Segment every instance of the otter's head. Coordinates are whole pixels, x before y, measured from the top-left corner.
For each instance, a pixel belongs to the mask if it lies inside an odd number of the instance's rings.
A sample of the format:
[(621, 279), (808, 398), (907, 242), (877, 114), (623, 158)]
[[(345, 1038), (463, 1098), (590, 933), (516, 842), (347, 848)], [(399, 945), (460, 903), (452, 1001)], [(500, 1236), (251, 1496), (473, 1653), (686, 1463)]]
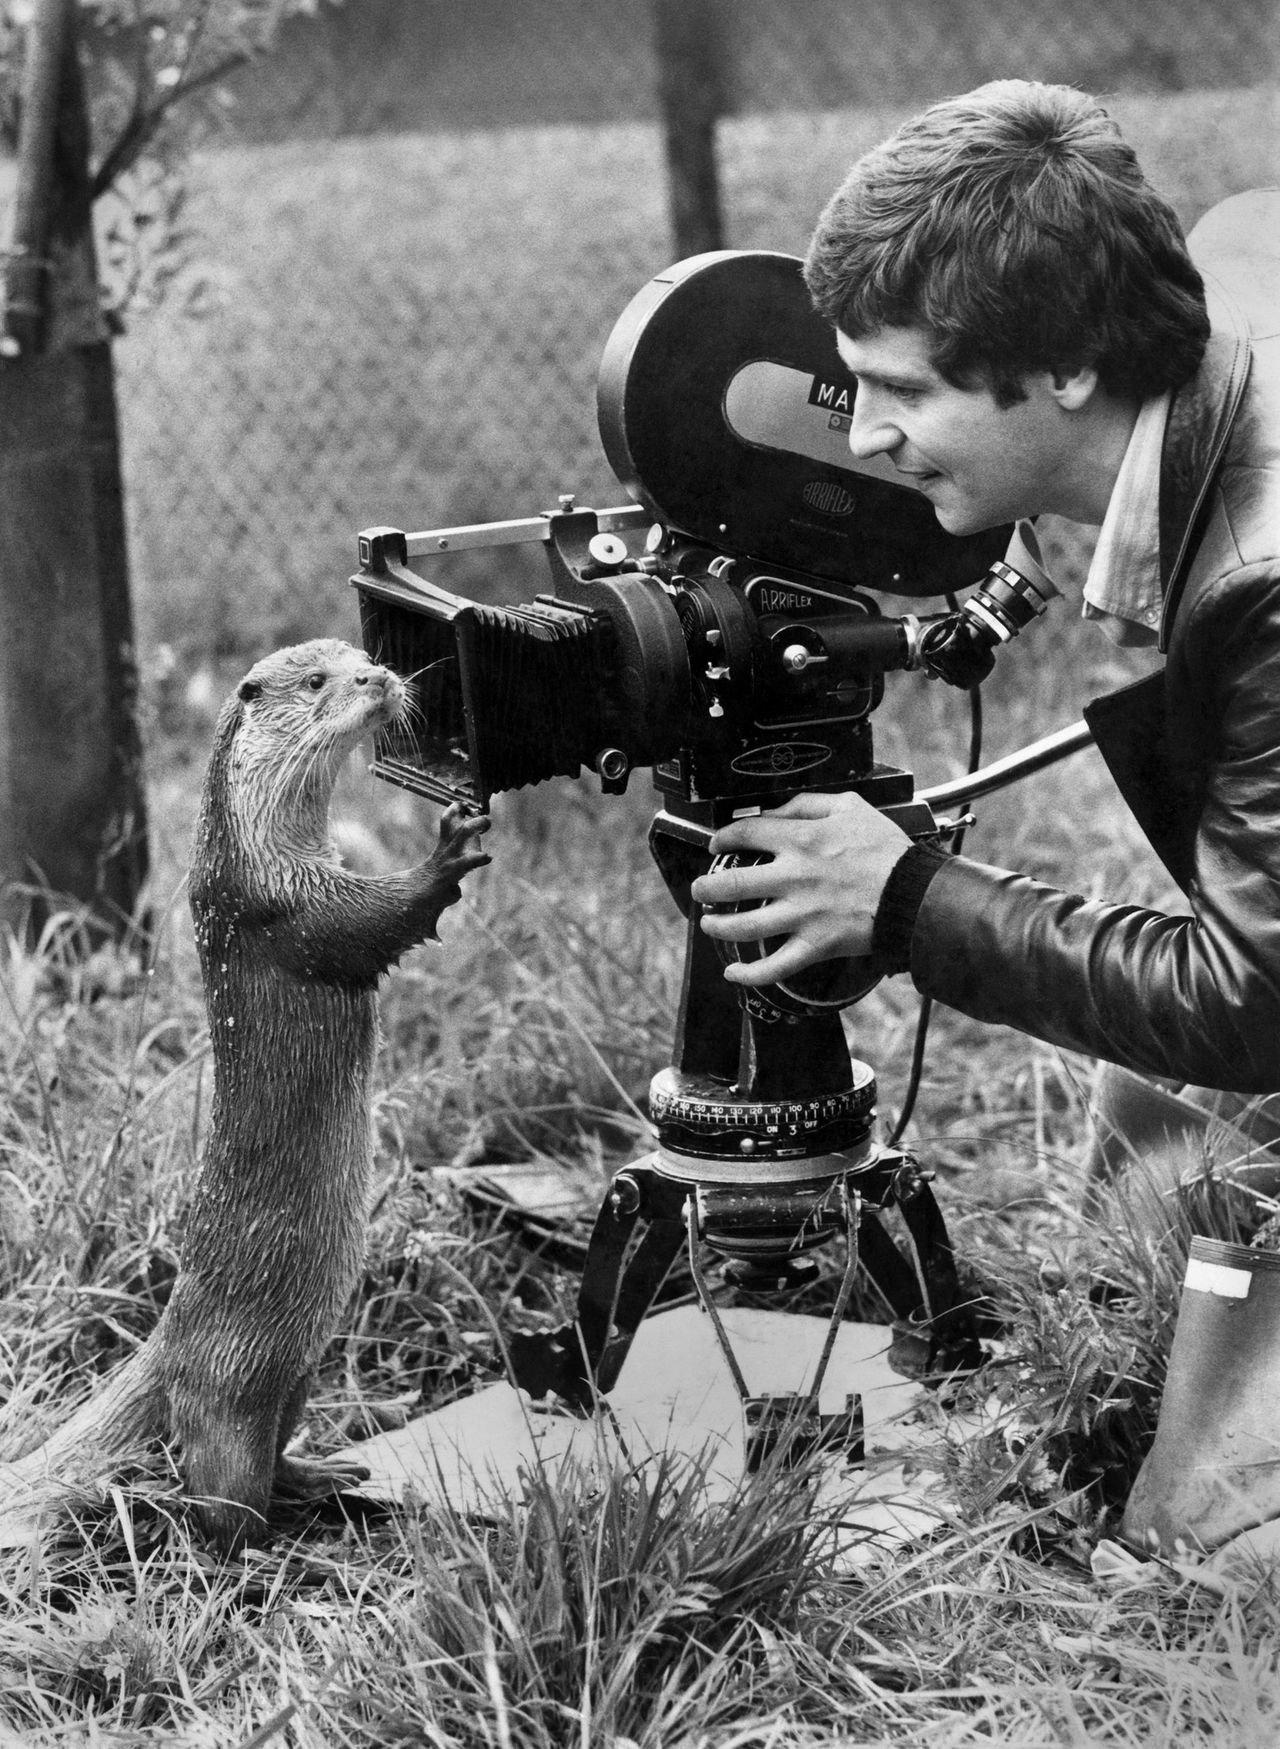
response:
[(332, 790), (342, 765), (361, 739), (399, 718), (406, 706), (406, 685), (399, 677), (344, 641), (317, 640), (276, 651), (254, 665), (228, 701), (218, 725), (217, 743), (226, 753), (226, 797), (250, 833), (267, 829), (302, 852), (327, 850), (327, 812)]

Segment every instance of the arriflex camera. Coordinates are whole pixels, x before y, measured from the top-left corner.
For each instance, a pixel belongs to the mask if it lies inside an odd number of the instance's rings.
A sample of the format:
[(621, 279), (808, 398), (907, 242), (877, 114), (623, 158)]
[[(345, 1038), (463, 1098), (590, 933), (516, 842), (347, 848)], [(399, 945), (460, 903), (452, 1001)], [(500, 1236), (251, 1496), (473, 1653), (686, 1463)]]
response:
[[(709, 1250), (741, 1292), (779, 1293), (811, 1278), (810, 1250), (842, 1232), (846, 1258), (831, 1329), (842, 1315), (859, 1265), (932, 1368), (971, 1363), (977, 1346), (940, 1211), (914, 1159), (877, 1139), (874, 1071), (851, 1055), (840, 1015), (877, 981), (871, 961), (840, 960), (761, 990), (730, 985), (689, 888), (709, 866), (712, 833), (737, 812), (772, 806), (803, 790), (856, 790), (918, 838), (948, 836), (907, 773), (874, 760), (870, 723), (889, 671), (915, 668), (970, 687), (990, 671), (993, 650), (1042, 612), (1054, 590), (1041, 573), (1026, 578), (1003, 561), (1009, 529), (954, 539), (887, 461), (856, 462), (847, 444), (856, 386), (808, 299), (798, 260), (782, 254), (725, 252), (692, 257), (655, 278), (624, 311), (605, 348), (598, 384), (599, 425), (607, 458), (634, 501), (619, 510), (560, 509), (536, 518), (412, 534), (382, 527), (360, 534), (358, 589), (366, 649), (412, 682), (417, 710), (379, 738), (375, 771), (436, 800), (486, 809), (490, 794), (593, 768), (607, 791), (622, 791), (634, 767), (651, 767), (663, 800), (649, 839), (661, 873), (687, 924), (685, 968), (672, 1059), (650, 1086), (654, 1150), (615, 1175), (589, 1242), (574, 1323), (557, 1332), (513, 1338), (508, 1349), (519, 1384), (585, 1410), (615, 1381), (635, 1332), (681, 1247), (757, 1433), (782, 1419), (817, 1438), (819, 1388), (833, 1333), (808, 1391), (777, 1402), (750, 1398), (701, 1272), (700, 1251)], [(546, 543), (553, 587), (524, 607), (487, 606), (441, 590), (409, 568), (412, 559), (526, 541)], [(885, 615), (876, 596), (946, 599), (944, 613)], [(909, 1263), (876, 1215), (896, 1209), (916, 1255)], [(854, 1450), (854, 1411), (848, 1408), (842, 1438)]]
[[(881, 806), (910, 801), (910, 777), (875, 767), (869, 718), (882, 699), (885, 672), (921, 668), (963, 687), (986, 677), (994, 648), (1045, 609), (1046, 590), (1002, 563), (1008, 529), (957, 540), (940, 529), (929, 503), (884, 461), (855, 462), (846, 442), (856, 384), (839, 362), (828, 326), (812, 311), (796, 259), (781, 254), (724, 252), (690, 258), (649, 283), (622, 315), (606, 345), (598, 381), (599, 423), (606, 457), (637, 503), (618, 510), (562, 509), (537, 519), (412, 535), (381, 528), (361, 534), (359, 590), (366, 647), (414, 682), (419, 711), (411, 725), (384, 733), (376, 770), (415, 791), (484, 809), (491, 793), (594, 768), (607, 791), (623, 790), (633, 767), (652, 767), (659, 790), (690, 802), (747, 804), (803, 789), (856, 789)], [(546, 541), (553, 589), (525, 607), (488, 607), (438, 589), (408, 569), (410, 559), (518, 540)], [(979, 582), (962, 607), (940, 615), (884, 617), (875, 595), (946, 596)]]

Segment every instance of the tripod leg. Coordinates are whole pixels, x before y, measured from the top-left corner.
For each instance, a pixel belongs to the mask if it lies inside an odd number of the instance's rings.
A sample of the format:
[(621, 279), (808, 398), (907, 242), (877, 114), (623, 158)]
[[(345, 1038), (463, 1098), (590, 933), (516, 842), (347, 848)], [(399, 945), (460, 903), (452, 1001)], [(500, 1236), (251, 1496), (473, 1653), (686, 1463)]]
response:
[(896, 1318), (904, 1320), (919, 1316), (924, 1307), (920, 1283), (914, 1270), (905, 1259), (874, 1213), (864, 1209), (858, 1232), (858, 1244), (860, 1259), (868, 1275)]
[(926, 1303), (911, 1320), (921, 1326), (920, 1334), (928, 1339), (928, 1369), (934, 1371), (970, 1370), (981, 1363), (981, 1351), (977, 1338), (972, 1307), (962, 1301), (954, 1253), (939, 1205), (928, 1183), (917, 1179), (897, 1201), (917, 1256)]
[[(515, 1383), (538, 1399), (551, 1392), (585, 1413), (591, 1409), (594, 1395), (606, 1393), (616, 1381), (637, 1330), (657, 1294), (684, 1236), (683, 1194), (663, 1185), (652, 1172), (637, 1164), (618, 1175), (597, 1216), (587, 1249), (574, 1321), (553, 1332), (515, 1335), (508, 1346)], [(631, 1243), (642, 1221), (647, 1227), (633, 1248)]]
[[(596, 1388), (606, 1394), (616, 1382), (637, 1330), (660, 1289), (684, 1237), (684, 1220), (667, 1218), (653, 1221), (637, 1246), (626, 1268), (613, 1309), (612, 1330), (605, 1332), (594, 1368)], [(594, 1351), (587, 1345), (584, 1329), (584, 1345), (589, 1355)]]
[(516, 1333), (508, 1345), (514, 1382), (537, 1400), (551, 1392), (585, 1412), (591, 1405), (591, 1387), (612, 1325), (626, 1251), (641, 1216), (641, 1199), (621, 1196), (611, 1191), (599, 1210), (590, 1238), (579, 1291), (576, 1321), (552, 1332)]

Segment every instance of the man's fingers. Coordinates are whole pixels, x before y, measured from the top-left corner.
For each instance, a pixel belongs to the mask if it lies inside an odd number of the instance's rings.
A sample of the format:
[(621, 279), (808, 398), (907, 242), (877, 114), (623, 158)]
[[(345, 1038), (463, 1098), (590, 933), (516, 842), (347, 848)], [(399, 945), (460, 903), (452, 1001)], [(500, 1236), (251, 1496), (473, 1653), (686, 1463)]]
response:
[(709, 844), (711, 855), (717, 856), (736, 851), (769, 852), (782, 836), (767, 818), (751, 817), (739, 821), (735, 821), (719, 829), (713, 834)]
[(705, 905), (729, 905), (771, 897), (776, 893), (778, 885), (776, 864), (768, 863), (763, 865), (723, 870), (699, 877), (692, 883), (691, 894), (697, 903)]
[(745, 961), (733, 961), (724, 969), (724, 978), (731, 983), (755, 987), (777, 982), (816, 963), (824, 956), (799, 937), (791, 937), (776, 950), (762, 958)]
[(733, 849), (774, 850), (782, 843), (795, 843), (795, 833), (774, 830), (776, 822), (822, 821), (835, 814), (846, 814), (870, 805), (851, 795), (800, 793), (779, 807), (731, 821), (713, 834), (710, 845), (713, 854), (718, 855)]
[(795, 908), (780, 902), (763, 904), (745, 911), (704, 914), (701, 926), (704, 932), (715, 939), (727, 941), (746, 941), (787, 934), (799, 920)]
[(859, 799), (850, 794), (843, 793), (837, 794), (810, 792), (800, 792), (762, 818), (773, 816), (794, 819), (823, 819), (835, 812), (846, 812), (859, 805)]

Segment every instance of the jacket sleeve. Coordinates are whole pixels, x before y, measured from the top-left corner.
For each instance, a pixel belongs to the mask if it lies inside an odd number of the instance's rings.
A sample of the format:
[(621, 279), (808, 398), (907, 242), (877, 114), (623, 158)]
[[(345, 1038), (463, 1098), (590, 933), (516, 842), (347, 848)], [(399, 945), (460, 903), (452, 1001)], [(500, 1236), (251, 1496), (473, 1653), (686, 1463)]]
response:
[(1247, 1094), (1280, 1090), (1280, 603), (1276, 566), (1265, 564), (1234, 572), (1199, 592), (1180, 631), (1171, 693), (1186, 713), (1206, 764), (1188, 890), (1190, 917), (1084, 899), (1015, 874), (956, 857), (935, 872), (924, 893), (911, 937), (910, 970), (918, 989), (974, 1018), (1015, 1027), (1041, 1039), (1149, 1073)]

